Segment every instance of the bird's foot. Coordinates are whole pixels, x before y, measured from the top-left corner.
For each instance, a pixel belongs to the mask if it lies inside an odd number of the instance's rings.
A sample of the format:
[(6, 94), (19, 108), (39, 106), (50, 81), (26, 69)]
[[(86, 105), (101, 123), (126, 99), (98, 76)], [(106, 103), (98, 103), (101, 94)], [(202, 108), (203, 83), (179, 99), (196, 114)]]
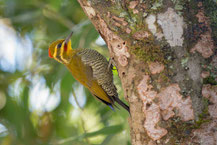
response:
[(109, 58), (108, 71), (111, 67), (112, 70), (117, 70), (112, 68), (115, 66), (116, 66), (115, 63), (114, 58)]

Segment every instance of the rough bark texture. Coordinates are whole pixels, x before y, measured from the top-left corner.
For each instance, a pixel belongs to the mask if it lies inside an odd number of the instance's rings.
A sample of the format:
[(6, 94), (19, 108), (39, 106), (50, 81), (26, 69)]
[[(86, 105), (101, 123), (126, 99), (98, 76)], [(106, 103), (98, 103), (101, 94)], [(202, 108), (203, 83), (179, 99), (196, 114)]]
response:
[[(111, 58), (113, 59), (118, 70), (125, 96), (130, 105), (131, 116), (129, 118), (129, 122), (131, 129), (131, 139), (133, 145), (145, 145), (166, 144), (170, 145), (177, 144), (216, 144), (217, 140), (217, 105), (216, 70), (217, 64), (216, 45), (215, 41), (217, 37), (216, 20), (217, 9), (216, 4), (212, 0), (208, 0), (204, 2), (199, 1), (179, 0), (154, 0), (136, 1), (125, 0), (121, 1), (117, 0), (78, 0), (85, 12), (107, 44), (109, 49)], [(206, 13), (210, 15), (209, 19), (206, 15)]]

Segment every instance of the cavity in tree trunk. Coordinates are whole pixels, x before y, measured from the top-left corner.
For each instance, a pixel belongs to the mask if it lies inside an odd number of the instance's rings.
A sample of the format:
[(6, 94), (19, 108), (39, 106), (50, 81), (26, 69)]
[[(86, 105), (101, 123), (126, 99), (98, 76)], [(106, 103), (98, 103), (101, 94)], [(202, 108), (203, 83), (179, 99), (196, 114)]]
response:
[(166, 144), (170, 145), (179, 144), (208, 144), (212, 145), (216, 144), (217, 140), (217, 85), (216, 87), (217, 65), (216, 43), (217, 37), (217, 8), (216, 3), (212, 0), (201, 1), (185, 0), (146, 0), (142, 1), (118, 0), (78, 0), (81, 6), (100, 34), (106, 42), (110, 52), (110, 56), (115, 62), (122, 84), (126, 100), (129, 102), (131, 115), (129, 118), (129, 124), (131, 128), (131, 139), (133, 145), (145, 145)]

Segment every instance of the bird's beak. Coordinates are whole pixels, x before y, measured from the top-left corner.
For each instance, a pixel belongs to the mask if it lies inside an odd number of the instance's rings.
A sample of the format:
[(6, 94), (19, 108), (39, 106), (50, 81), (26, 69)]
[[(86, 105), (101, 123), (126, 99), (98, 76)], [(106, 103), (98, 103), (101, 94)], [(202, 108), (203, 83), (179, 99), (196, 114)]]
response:
[(68, 43), (73, 33), (72, 31), (67, 38), (65, 40), (65, 44), (69, 44)]

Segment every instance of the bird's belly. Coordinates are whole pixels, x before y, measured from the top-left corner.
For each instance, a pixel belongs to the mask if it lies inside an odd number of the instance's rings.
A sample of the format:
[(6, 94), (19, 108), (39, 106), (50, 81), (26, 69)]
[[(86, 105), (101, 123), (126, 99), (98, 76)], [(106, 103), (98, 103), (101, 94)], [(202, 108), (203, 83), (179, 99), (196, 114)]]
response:
[(87, 84), (88, 80), (88, 79), (82, 67), (83, 66), (76, 65), (78, 64), (71, 63), (71, 64), (67, 66), (67, 67), (71, 73), (74, 78), (83, 85), (88, 88)]
[(92, 94), (105, 101), (109, 103), (111, 103), (111, 101), (106, 93), (98, 83), (94, 78), (93, 80), (93, 77), (87, 75), (85, 68), (86, 68), (83, 64), (83, 67), (81, 64), (72, 62), (71, 64), (67, 66), (67, 67), (70, 71), (74, 78), (88, 89), (89, 89), (89, 90)]

